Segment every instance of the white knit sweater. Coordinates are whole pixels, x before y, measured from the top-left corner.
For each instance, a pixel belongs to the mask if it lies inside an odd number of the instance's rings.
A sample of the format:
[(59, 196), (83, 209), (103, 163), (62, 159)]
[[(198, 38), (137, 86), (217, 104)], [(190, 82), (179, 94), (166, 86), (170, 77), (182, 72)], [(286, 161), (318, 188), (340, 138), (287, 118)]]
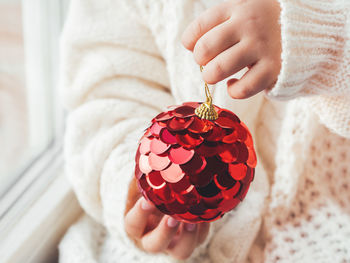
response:
[[(205, 243), (186, 262), (216, 263), (240, 262), (350, 262), (350, 38), (350, 0), (279, 0), (282, 8), (281, 18), (282, 36), (282, 69), (275, 87), (271, 90), (243, 101), (233, 100), (227, 95), (225, 82), (217, 83), (213, 95), (215, 104), (232, 110), (246, 123), (253, 133), (259, 161), (255, 178), (245, 200), (233, 211), (211, 224), (211, 230)], [(150, 119), (170, 105), (188, 101), (202, 101), (204, 97), (203, 84), (198, 66), (194, 62), (192, 54), (183, 48), (179, 39), (184, 29), (195, 17), (219, 1), (201, 0), (73, 0), (62, 38), (62, 84), (66, 105), (70, 111), (65, 140), (66, 173), (86, 214), (67, 231), (59, 246), (61, 263), (120, 262), (174, 262), (169, 256), (162, 254), (153, 255), (141, 252), (125, 234), (123, 216), (129, 182), (133, 176), (134, 156), (138, 140)]]

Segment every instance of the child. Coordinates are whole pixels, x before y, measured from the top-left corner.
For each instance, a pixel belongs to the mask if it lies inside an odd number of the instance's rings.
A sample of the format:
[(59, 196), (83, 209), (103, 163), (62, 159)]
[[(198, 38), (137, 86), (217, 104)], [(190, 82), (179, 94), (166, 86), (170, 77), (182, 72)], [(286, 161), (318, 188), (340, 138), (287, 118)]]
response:
[[(231, 0), (226, 2), (203, 0), (151, 0), (143, 1), (77, 0), (72, 2), (62, 41), (62, 76), (67, 106), (71, 111), (68, 118), (65, 145), (66, 173), (86, 214), (70, 228), (60, 244), (60, 262), (171, 262), (181, 259), (192, 262), (350, 262), (350, 194), (349, 190), (350, 168), (350, 45), (349, 4), (347, 0), (322, 1), (304, 0)], [(237, 208), (213, 223), (185, 224), (161, 214), (137, 192), (133, 178), (134, 158), (138, 140), (151, 119), (168, 105), (178, 104), (185, 101), (202, 101), (204, 97), (203, 81), (196, 63), (204, 66), (203, 79), (214, 87), (213, 102), (219, 106), (233, 110), (247, 125), (253, 133), (259, 161), (254, 180), (246, 198)], [(285, 100), (279, 102), (270, 99)]]

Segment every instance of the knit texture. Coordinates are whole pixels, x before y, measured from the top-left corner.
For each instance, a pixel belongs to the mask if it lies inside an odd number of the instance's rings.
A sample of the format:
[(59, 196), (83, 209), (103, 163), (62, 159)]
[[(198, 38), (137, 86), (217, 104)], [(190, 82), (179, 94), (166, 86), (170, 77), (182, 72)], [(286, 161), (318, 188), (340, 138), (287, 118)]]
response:
[[(346, 243), (350, 238), (350, 195), (348, 189), (350, 174), (349, 86), (349, 22), (347, 18), (349, 3), (345, 1), (281, 0), (282, 51), (282, 69), (275, 87), (265, 92), (267, 99), (262, 93), (243, 101), (232, 100), (227, 94), (224, 81), (213, 86), (214, 103), (235, 112), (247, 125), (255, 138), (258, 160), (255, 178), (245, 200), (237, 208), (211, 224), (209, 236), (186, 262), (200, 263), (251, 262), (350, 262), (350, 252)], [(71, 4), (61, 43), (62, 70), (61, 85), (66, 106), (69, 111), (65, 141), (66, 174), (86, 214), (67, 231), (59, 246), (60, 262), (131, 262), (177, 262), (166, 254), (152, 255), (139, 250), (125, 233), (123, 216), (129, 183), (133, 175), (134, 157), (138, 140), (151, 118), (170, 105), (187, 101), (203, 101), (204, 90), (198, 66), (194, 63), (192, 54), (182, 47), (180, 37), (186, 26), (198, 15), (218, 2), (206, 0), (117, 0), (74, 0)], [(242, 76), (240, 71), (235, 77)]]
[(289, 99), (300, 96), (316, 95), (309, 102), (322, 123), (341, 135), (350, 138), (350, 90), (349, 86), (350, 70), (350, 21), (349, 17), (350, 11), (350, 2), (346, 0), (322, 0), (318, 1), (312, 0), (279, 0), (281, 6), (282, 54), (282, 67), (279, 78), (274, 88), (266, 93), (271, 97), (282, 99)]

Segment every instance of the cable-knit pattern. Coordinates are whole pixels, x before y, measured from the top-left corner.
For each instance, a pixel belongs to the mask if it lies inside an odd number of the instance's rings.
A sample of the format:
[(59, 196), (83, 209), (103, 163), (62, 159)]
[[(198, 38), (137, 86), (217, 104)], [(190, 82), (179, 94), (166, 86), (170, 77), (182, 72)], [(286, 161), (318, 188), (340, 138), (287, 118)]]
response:
[[(234, 111), (247, 125), (254, 136), (259, 160), (254, 180), (245, 200), (237, 208), (211, 224), (210, 233), (204, 244), (197, 248), (186, 263), (275, 262), (350, 262), (350, 254), (346, 245), (350, 234), (350, 213), (348, 184), (350, 177), (350, 140), (340, 136), (350, 136), (349, 84), (349, 2), (345, 0), (322, 1), (310, 0), (280, 0), (282, 33), (282, 69), (275, 87), (266, 93), (267, 98), (260, 94), (243, 101), (232, 100), (227, 94), (224, 82), (213, 86), (214, 103)], [(65, 141), (66, 173), (85, 213), (67, 232), (59, 244), (60, 262), (99, 262), (103, 263), (122, 262), (177, 262), (166, 254), (152, 255), (139, 250), (125, 233), (123, 217), (129, 183), (133, 175), (134, 157), (138, 139), (152, 117), (170, 105), (186, 101), (200, 101), (205, 98), (199, 67), (194, 63), (192, 54), (181, 46), (180, 37), (185, 27), (198, 15), (217, 2), (208, 0), (76, 0), (72, 2), (62, 38), (62, 71), (61, 84), (65, 103), (69, 111)], [(283, 102), (272, 101), (268, 98), (283, 99)], [(240, 71), (235, 77), (242, 76)]]

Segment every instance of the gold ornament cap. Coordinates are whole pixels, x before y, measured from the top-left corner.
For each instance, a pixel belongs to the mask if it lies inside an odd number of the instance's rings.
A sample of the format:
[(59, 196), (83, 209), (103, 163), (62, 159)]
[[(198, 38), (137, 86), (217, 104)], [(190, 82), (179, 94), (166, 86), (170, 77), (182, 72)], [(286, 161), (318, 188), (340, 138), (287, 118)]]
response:
[[(210, 120), (214, 120), (218, 119), (218, 114), (214, 107), (212, 103), (212, 97), (207, 83), (205, 81), (205, 86), (206, 102), (202, 103), (200, 106), (195, 109), (195, 114), (199, 117), (203, 119)], [(200, 70), (203, 71), (203, 67), (201, 66), (200, 65)]]

